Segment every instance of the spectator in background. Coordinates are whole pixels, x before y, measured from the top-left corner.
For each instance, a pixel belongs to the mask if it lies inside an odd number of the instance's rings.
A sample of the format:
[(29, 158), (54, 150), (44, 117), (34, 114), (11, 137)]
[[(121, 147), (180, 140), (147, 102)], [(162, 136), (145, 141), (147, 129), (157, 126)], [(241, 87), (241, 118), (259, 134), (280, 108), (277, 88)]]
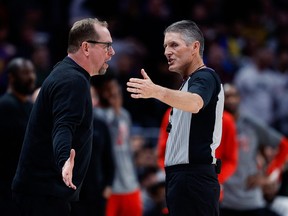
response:
[(34, 46), (31, 58), (32, 61), (35, 66), (36, 73), (37, 75), (36, 86), (37, 88), (41, 87), (42, 84), (49, 74), (51, 70), (50, 50), (49, 50), (47, 45), (45, 44), (40, 44)]
[(83, 183), (79, 197), (79, 201), (72, 204), (71, 216), (105, 216), (105, 213), (107, 200), (110, 196), (112, 192), (112, 185), (115, 173), (115, 164), (114, 155), (112, 151), (112, 140), (110, 132), (108, 126), (105, 121), (96, 114), (95, 109), (98, 109), (98, 105), (99, 101), (98, 94), (95, 87), (91, 86), (91, 91), (92, 103), (94, 111), (93, 116), (93, 133), (92, 152), (89, 167)]
[(233, 81), (238, 91), (241, 98), (240, 105), (239, 110), (240, 108), (241, 113), (245, 113), (250, 114), (254, 116), (263, 120), (267, 124), (271, 126), (275, 120), (275, 106), (276, 100), (275, 96), (279, 93), (280, 82), (281, 80), (279, 76), (276, 71), (272, 67), (275, 61), (274, 53), (271, 49), (264, 47), (256, 49), (249, 63), (248, 61), (244, 66), (240, 67), (235, 76)]
[[(276, 179), (278, 177), (272, 184), (264, 185), (263, 190), (263, 194), (269, 208), (278, 213), (279, 215), (284, 216), (288, 215), (288, 195), (287, 191), (288, 187), (287, 174), (288, 174), (287, 170), (288, 160), (286, 162), (281, 170), (276, 170), (271, 176), (271, 179), (274, 175)], [(274, 148), (270, 146), (261, 146), (260, 149), (258, 156), (257, 154), (258, 160), (258, 167), (259, 167), (261, 171), (265, 171), (278, 152), (278, 148)], [(288, 159), (288, 155), (286, 155), (287, 158)]]
[(219, 75), (223, 83), (229, 82), (233, 81), (234, 74), (237, 69), (237, 65), (233, 62), (231, 58), (232, 58), (231, 55), (228, 55), (227, 50), (225, 50), (221, 45), (215, 42), (211, 43), (207, 52), (206, 62), (207, 66), (208, 66), (215, 69)]
[(12, 199), (11, 184), (15, 174), (21, 149), (27, 124), (33, 104), (30, 97), (35, 87), (36, 75), (34, 66), (30, 60), (18, 57), (19, 58), (14, 58), (7, 64), (6, 70), (8, 77), (8, 88), (6, 93), (0, 97), (0, 140), (1, 138), (0, 164), (0, 215), (5, 216), (14, 216), (19, 215)]
[[(264, 216), (279, 215), (270, 209), (269, 209), (263, 195), (263, 187), (273, 186), (278, 179), (278, 176), (282, 169), (287, 158), (288, 150), (288, 139), (270, 127), (262, 121), (258, 119), (253, 115), (247, 113), (243, 113), (239, 110), (240, 96), (236, 87), (230, 84), (224, 84), (225, 98), (225, 110), (232, 114), (237, 124), (238, 159), (238, 163), (237, 168), (233, 175), (223, 184), (224, 196), (221, 205), (220, 215), (223, 216), (229, 215), (238, 216), (253, 216), (259, 215)], [(279, 149), (264, 171), (259, 169), (257, 159), (261, 146), (268, 146)]]
[(287, 48), (280, 49), (277, 53), (277, 72), (279, 73), (280, 81), (280, 91), (276, 94), (275, 95), (276, 100), (275, 111), (276, 118), (273, 125), (274, 127), (286, 136), (288, 137), (288, 108), (287, 110), (288, 104), (288, 96), (287, 98), (288, 92), (288, 45)]
[(112, 41), (107, 22), (98, 20), (97, 18), (87, 18), (74, 23), (69, 33), (67, 55), (62, 61), (55, 65), (53, 70), (45, 80), (41, 88), (32, 110), (26, 132), (17, 169), (12, 185), (13, 196), (21, 211), (22, 215), (37, 216), (41, 215), (66, 216), (70, 215), (70, 202), (78, 200), (81, 186), (88, 168), (91, 154), (93, 129), (92, 124), (93, 111), (90, 90), (90, 82), (91, 76), (104, 74), (108, 67), (107, 63), (115, 53), (111, 45)]
[(142, 192), (143, 208), (143, 216), (161, 216), (168, 215), (168, 210), (166, 205), (165, 196), (165, 172), (157, 167), (155, 167), (149, 166), (151, 167), (146, 167), (146, 169), (140, 174), (139, 178), (141, 185)]
[(216, 157), (220, 159), (222, 164), (221, 171), (219, 175), (218, 174), (218, 179), (221, 186), (220, 201), (220, 203), (223, 199), (223, 185), (233, 174), (236, 170), (238, 165), (238, 151), (237, 134), (236, 123), (232, 115), (228, 112), (224, 110), (223, 114), (222, 123), (223, 121), (222, 133), (221, 142), (219, 146), (216, 150)]
[(131, 128), (132, 124), (130, 114), (122, 105), (123, 101), (121, 87), (115, 75), (111, 72), (103, 76), (94, 78), (94, 86), (96, 87), (99, 94), (99, 109), (96, 110), (101, 117), (106, 121), (110, 129), (112, 138), (113, 152), (115, 163), (115, 175), (112, 187), (112, 194), (108, 199), (106, 211), (106, 216), (142, 216), (143, 211), (140, 186), (139, 182), (137, 178), (136, 168), (134, 163), (131, 142)]

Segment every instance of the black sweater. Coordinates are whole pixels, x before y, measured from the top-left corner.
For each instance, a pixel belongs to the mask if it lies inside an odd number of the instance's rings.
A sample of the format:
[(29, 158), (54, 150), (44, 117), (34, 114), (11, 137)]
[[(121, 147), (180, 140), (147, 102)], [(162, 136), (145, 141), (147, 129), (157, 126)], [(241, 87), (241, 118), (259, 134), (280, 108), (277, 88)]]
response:
[[(92, 141), (92, 105), (90, 91), (90, 75), (70, 58), (66, 57), (63, 61), (59, 62), (44, 82), (32, 110), (26, 132), (17, 170), (12, 185), (12, 190), (16, 192), (31, 194), (50, 195), (69, 200), (78, 200), (81, 185), (87, 170), (91, 155)], [(75, 149), (76, 153), (75, 162), (73, 173), (73, 182), (77, 187), (76, 191), (67, 187), (62, 180), (61, 170), (65, 162), (69, 157), (71, 148)]]

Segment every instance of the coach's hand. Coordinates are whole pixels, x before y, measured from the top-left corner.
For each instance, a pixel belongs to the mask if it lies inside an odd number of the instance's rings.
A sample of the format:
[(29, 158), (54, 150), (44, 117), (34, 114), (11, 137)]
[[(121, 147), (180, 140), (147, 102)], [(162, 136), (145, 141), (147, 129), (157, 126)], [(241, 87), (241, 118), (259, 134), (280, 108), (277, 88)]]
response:
[(76, 190), (76, 186), (74, 185), (72, 181), (73, 173), (74, 164), (75, 154), (76, 154), (74, 149), (71, 149), (70, 153), (70, 157), (68, 159), (65, 163), (62, 169), (62, 177), (64, 182), (68, 187), (73, 189)]

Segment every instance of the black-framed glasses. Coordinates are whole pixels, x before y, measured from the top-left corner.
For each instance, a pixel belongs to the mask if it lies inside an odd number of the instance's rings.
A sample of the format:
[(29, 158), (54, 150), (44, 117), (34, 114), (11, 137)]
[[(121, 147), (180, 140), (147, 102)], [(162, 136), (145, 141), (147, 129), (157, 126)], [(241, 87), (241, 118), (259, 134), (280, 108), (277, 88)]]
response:
[(104, 47), (108, 50), (110, 50), (112, 46), (112, 42), (104, 42), (89, 40), (85, 41), (88, 43), (97, 44), (102, 44), (107, 45)]

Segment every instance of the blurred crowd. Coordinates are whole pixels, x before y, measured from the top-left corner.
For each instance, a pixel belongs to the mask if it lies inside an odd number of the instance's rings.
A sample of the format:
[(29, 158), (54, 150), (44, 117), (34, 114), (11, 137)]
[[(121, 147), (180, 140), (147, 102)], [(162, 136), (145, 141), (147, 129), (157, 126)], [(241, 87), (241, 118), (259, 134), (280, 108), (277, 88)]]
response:
[[(113, 40), (113, 47), (116, 54), (110, 62), (108, 72), (116, 76), (121, 88), (122, 106), (131, 116), (131, 150), (143, 199), (145, 216), (166, 215), (163, 171), (157, 164), (157, 144), (159, 128), (164, 114), (168, 107), (157, 100), (133, 100), (126, 90), (126, 83), (130, 77), (140, 77), (140, 69), (144, 68), (154, 83), (175, 89), (179, 88), (181, 81), (179, 74), (168, 72), (163, 46), (163, 31), (168, 25), (177, 20), (188, 19), (194, 20), (201, 28), (205, 37), (204, 59), (206, 66), (213, 68), (220, 76), (223, 83), (233, 83), (238, 90), (241, 100), (239, 107), (241, 112), (254, 116), (286, 137), (288, 136), (288, 0), (253, 0), (249, 1), (209, 0), (184, 1), (174, 0), (142, 0), (136, 1), (130, 0), (112, 1), (86, 0), (29, 0), (25, 1), (15, 0), (0, 0), (0, 97), (8, 90), (8, 75), (5, 69), (9, 61), (16, 57), (29, 58), (34, 65), (36, 74), (35, 89), (39, 89), (55, 64), (63, 58), (66, 54), (68, 31), (74, 21), (84, 17), (96, 17), (108, 22)], [(282, 178), (286, 183), (281, 185), (281, 191), (284, 195), (288, 195), (287, 174)], [(97, 78), (93, 81), (96, 87), (101, 80)]]
[[(110, 69), (117, 74), (124, 91), (124, 105), (132, 115), (134, 125), (142, 127), (159, 127), (162, 115), (167, 107), (159, 102), (152, 100), (144, 101), (136, 101), (131, 99), (125, 90), (126, 81), (133, 76), (140, 76), (140, 69), (144, 67), (154, 82), (172, 88), (178, 88), (177, 80), (179, 75), (167, 72), (167, 64), (163, 52), (163, 31), (171, 22), (181, 19), (192, 19), (198, 23), (205, 35), (205, 46), (204, 57), (206, 65), (215, 69), (221, 77), (223, 82), (231, 82), (239, 72), (249, 70), (244, 66), (255, 65), (259, 68), (252, 69), (264, 74), (263, 79), (269, 71), (284, 81), (287, 68), (288, 39), (288, 2), (283, 0), (253, 0), (248, 3), (240, 1), (233, 2), (226, 0), (202, 0), (189, 2), (170, 0), (150, 0), (134, 1), (130, 0), (114, 1), (70, 0), (63, 1), (49, 0), (38, 1), (30, 0), (25, 2), (17, 0), (1, 0), (0, 5), (0, 94), (4, 93), (7, 86), (7, 78), (5, 74), (4, 67), (8, 60), (15, 56), (25, 57), (31, 59), (35, 65), (37, 74), (37, 86), (39, 87), (51, 69), (66, 53), (68, 29), (73, 22), (81, 17), (95, 16), (108, 21), (113, 39), (113, 48), (117, 54), (110, 63)], [(265, 88), (265, 99), (261, 103), (269, 103), (260, 108), (265, 114), (264, 118), (288, 135), (287, 113), (284, 121), (283, 117), (287, 101), (280, 96), (280, 104), (270, 99), (275, 93), (270, 90), (275, 82), (267, 80), (254, 88)], [(240, 83), (243, 94), (249, 94), (252, 86), (245, 86)], [(240, 75), (239, 82), (245, 82), (244, 77)], [(260, 81), (255, 77), (256, 81)]]

